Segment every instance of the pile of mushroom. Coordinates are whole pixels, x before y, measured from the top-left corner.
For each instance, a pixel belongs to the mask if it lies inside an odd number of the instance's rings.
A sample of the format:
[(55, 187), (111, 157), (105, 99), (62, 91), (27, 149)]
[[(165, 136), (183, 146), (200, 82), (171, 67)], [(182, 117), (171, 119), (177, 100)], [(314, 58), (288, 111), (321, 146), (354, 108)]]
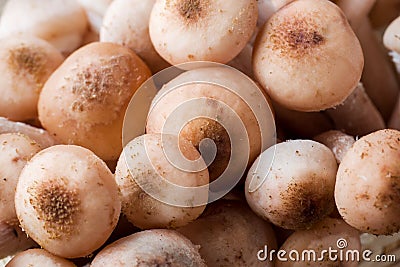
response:
[[(343, 254), (364, 252), (366, 236), (391, 236), (400, 232), (400, 38), (400, 0), (237, 0), (233, 1), (217, 0), (7, 0), (0, 13), (0, 266), (217, 266), (357, 266), (364, 259), (334, 258), (324, 256), (324, 251), (332, 247)], [(307, 252), (312, 251), (321, 257), (298, 260), (281, 256), (288, 251)]]

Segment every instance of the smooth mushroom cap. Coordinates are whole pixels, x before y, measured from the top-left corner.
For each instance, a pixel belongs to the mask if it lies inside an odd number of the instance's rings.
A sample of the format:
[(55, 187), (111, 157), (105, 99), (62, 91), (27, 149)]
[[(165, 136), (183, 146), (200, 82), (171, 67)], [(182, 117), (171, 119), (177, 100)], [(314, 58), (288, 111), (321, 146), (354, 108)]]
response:
[(9, 0), (5, 6), (0, 19), (0, 36), (5, 37), (14, 34), (21, 33), (33, 35), (48, 41), (62, 52), (66, 53), (70, 53), (76, 49), (81, 43), (83, 37), (87, 30), (87, 19), (83, 8), (75, 1), (53, 0)]
[(0, 115), (9, 119), (22, 121), (37, 118), (37, 104), (40, 92), (47, 79), (58, 66), (63, 62), (64, 58), (57, 49), (47, 42), (36, 37), (27, 35), (23, 36), (18, 35), (1, 39), (0, 44), (0, 82), (1, 86), (0, 91), (2, 97), (0, 99)]
[(400, 41), (399, 37), (400, 33), (400, 16), (393, 21), (392, 21), (386, 29), (383, 36), (383, 42), (386, 48), (395, 52), (400, 53)]
[(212, 61), (222, 63), (226, 63), (233, 59), (245, 46), (250, 39), (256, 26), (257, 18), (257, 4), (255, 0), (237, 0), (233, 6), (230, 1), (220, 0), (160, 0), (155, 3), (151, 15), (149, 29), (152, 42), (156, 50), (165, 60), (171, 64), (175, 64), (192, 61)]
[(400, 167), (399, 163), (400, 155), (400, 132), (396, 130), (387, 129), (380, 130), (365, 136), (356, 141), (352, 148), (348, 150), (340, 165), (337, 173), (335, 191), (335, 199), (338, 210), (345, 221), (352, 226), (364, 232), (375, 234), (382, 234), (387, 235), (397, 233), (400, 229)]
[(43, 249), (31, 249), (21, 252), (14, 256), (12, 260), (5, 267), (21, 267), (25, 266), (34, 267), (76, 267), (76, 265), (69, 261), (60, 257), (54, 255)]
[(102, 25), (103, 18), (107, 10), (110, 5), (114, 0), (77, 0), (77, 1), (85, 10), (87, 17), (89, 23), (91, 28), (94, 32), (99, 33)]
[(283, 7), (272, 16), (260, 31), (254, 46), (253, 55), (253, 67), (256, 78), (267, 91), (271, 98), (283, 106), (300, 111), (317, 111), (335, 106), (344, 101), (357, 85), (361, 77), (364, 61), (362, 50), (359, 42), (342, 11), (334, 4), (326, 0), (297, 0)]
[(97, 254), (91, 265), (93, 267), (100, 267), (119, 266), (123, 267), (134, 266), (179, 266), (204, 267), (206, 266), (198, 251), (199, 247), (194, 245), (184, 236), (173, 230), (165, 230), (157, 229), (155, 230), (149, 230), (136, 233), (118, 240), (105, 248)]
[(106, 11), (100, 33), (100, 41), (117, 43), (132, 49), (136, 53), (147, 63), (154, 73), (159, 71), (169, 66), (169, 64), (161, 58), (154, 48), (149, 35), (149, 24), (150, 16), (155, 0), (148, 0), (144, 1), (140, 0), (114, 0)]

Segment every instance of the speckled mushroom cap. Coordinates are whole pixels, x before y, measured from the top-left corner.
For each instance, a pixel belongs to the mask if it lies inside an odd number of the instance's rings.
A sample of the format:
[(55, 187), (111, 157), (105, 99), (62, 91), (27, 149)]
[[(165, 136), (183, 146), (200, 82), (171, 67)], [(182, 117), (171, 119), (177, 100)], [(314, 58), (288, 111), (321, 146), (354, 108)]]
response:
[(260, 31), (254, 46), (253, 57), (253, 67), (256, 78), (267, 91), (272, 99), (287, 108), (302, 111), (318, 111), (332, 107), (341, 103), (349, 96), (360, 80), (364, 62), (362, 51), (358, 40), (341, 10), (334, 4), (327, 0), (297, 0), (283, 7), (272, 16)]
[(88, 255), (101, 246), (108, 238), (118, 222), (121, 206), (118, 196), (118, 189), (113, 176), (106, 164), (90, 151), (81, 147), (69, 145), (56, 145), (41, 151), (32, 158), (24, 168), (20, 175), (15, 194), (16, 212), (21, 225), (28, 235), (42, 247), (54, 254), (63, 257), (70, 258), (83, 257)]
[(43, 249), (31, 249), (18, 253), (5, 267), (20, 267), (24, 266), (35, 267), (76, 267), (76, 265), (69, 261), (57, 256), (53, 255), (47, 251)]

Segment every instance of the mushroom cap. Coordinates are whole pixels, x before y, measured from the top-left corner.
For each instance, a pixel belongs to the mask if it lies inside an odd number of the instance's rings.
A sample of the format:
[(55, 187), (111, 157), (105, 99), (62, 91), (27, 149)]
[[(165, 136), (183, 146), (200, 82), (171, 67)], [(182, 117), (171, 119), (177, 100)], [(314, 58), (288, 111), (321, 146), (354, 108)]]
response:
[(127, 266), (178, 266), (204, 267), (206, 266), (198, 251), (199, 247), (194, 245), (185, 237), (176, 231), (172, 230), (154, 229), (156, 230), (149, 230), (136, 233), (118, 240), (105, 248), (98, 253), (91, 264), (92, 267)]
[(149, 30), (151, 39), (156, 50), (163, 58), (171, 64), (175, 64), (192, 61), (212, 61), (222, 63), (226, 63), (233, 59), (245, 46), (250, 39), (255, 29), (257, 20), (257, 4), (255, 0), (236, 0), (234, 6), (230, 1), (220, 0), (158, 0), (154, 6), (150, 18)]
[(43, 249), (30, 249), (19, 253), (15, 255), (11, 261), (5, 266), (10, 267), (20, 267), (24, 266), (35, 267), (55, 267), (53, 266), (62, 267), (76, 267), (76, 265), (69, 261), (60, 257), (53, 255), (47, 251)]
[(92, 43), (81, 48), (68, 57), (58, 69), (50, 76), (41, 92), (38, 105), (39, 119), (46, 130), (64, 143), (81, 145), (90, 149), (104, 160), (113, 160), (117, 159), (122, 150), (122, 126), (126, 108), (132, 96), (139, 87), (152, 74), (147, 66), (133, 51), (118, 44), (106, 43)]
[(362, 50), (359, 42), (342, 11), (334, 4), (326, 0), (299, 0), (291, 3), (278, 10), (267, 22), (258, 34), (253, 51), (253, 67), (256, 78), (267, 91), (271, 98), (283, 106), (292, 109), (300, 111), (317, 111), (333, 107), (343, 102), (351, 93), (357, 85), (362, 73), (364, 61)]
[(32, 158), (22, 171), (16, 189), (15, 199), (17, 216), (24, 231), (42, 247), (54, 254), (63, 257), (70, 258), (85, 257), (101, 246), (110, 236), (118, 221), (120, 213), (121, 205), (118, 194), (118, 188), (113, 176), (107, 165), (92, 152), (82, 147), (70, 145), (56, 145), (41, 151)]
[(400, 224), (399, 220), (400, 214), (400, 132), (396, 130), (387, 129), (385, 130), (380, 130), (365, 136), (356, 141), (352, 147), (348, 150), (339, 167), (337, 174), (335, 190), (335, 198), (339, 213), (347, 223), (361, 231), (376, 234), (383, 234), (387, 235), (395, 233), (400, 230)]
[[(330, 213), (334, 207), (334, 189), (337, 166), (336, 160), (330, 149), (324, 145), (314, 141), (308, 140), (293, 140), (277, 144), (263, 152), (260, 156), (253, 164), (249, 171), (246, 179), (245, 188), (246, 198), (249, 205), (256, 214), (280, 227), (287, 229), (302, 229), (307, 228), (319, 221)], [(250, 187), (254, 179), (262, 181), (261, 185), (254, 190)]]
[(29, 35), (22, 36), (18, 35), (4, 38), (0, 42), (0, 80), (2, 97), (0, 99), (0, 116), (8, 117), (8, 119), (20, 121), (37, 118), (37, 104), (40, 92), (47, 79), (58, 66), (63, 62), (64, 58), (58, 50), (46, 41)]
[(395, 52), (400, 53), (400, 41), (399, 37), (400, 33), (400, 16), (393, 21), (392, 21), (386, 29), (383, 36), (383, 42), (386, 48)]
[(78, 3), (85, 9), (88, 21), (90, 25), (92, 30), (97, 33), (99, 34), (102, 23), (103, 18), (107, 10), (110, 5), (114, 0), (77, 0)]
[(109, 7), (103, 18), (103, 23), (100, 32), (100, 41), (118, 43), (131, 49), (141, 57), (149, 66), (154, 73), (169, 66), (169, 64), (163, 60), (154, 48), (149, 35), (149, 23), (151, 11), (156, 0), (114, 0)]
[(75, 1), (53, 0), (9, 0), (5, 6), (0, 19), (0, 36), (5, 37), (14, 34), (21, 33), (33, 35), (48, 41), (62, 52), (70, 53), (77, 48), (81, 44), (83, 36), (87, 30), (87, 19), (83, 8)]

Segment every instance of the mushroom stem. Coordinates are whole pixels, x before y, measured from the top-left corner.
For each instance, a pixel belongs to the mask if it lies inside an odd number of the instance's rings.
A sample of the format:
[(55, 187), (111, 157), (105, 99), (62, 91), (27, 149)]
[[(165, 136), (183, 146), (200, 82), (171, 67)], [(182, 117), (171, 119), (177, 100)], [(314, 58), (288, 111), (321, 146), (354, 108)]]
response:
[(337, 4), (342, 10), (345, 14), (350, 24), (355, 31), (362, 25), (364, 18), (366, 18), (372, 9), (376, 1), (376, 0), (338, 0)]
[(32, 240), (27, 237), (18, 226), (10, 226), (4, 223), (0, 223), (0, 259), (1, 259), (14, 254), (19, 251), (24, 250), (28, 248), (34, 247), (36, 243)]
[(362, 48), (364, 52), (364, 58), (365, 62), (362, 79), (366, 92), (382, 115), (385, 120), (388, 120), (395, 105), (399, 90), (399, 85), (396, 76), (396, 74), (388, 57), (385, 55), (384, 48), (380, 43), (374, 33), (370, 23), (366, 17), (361, 26), (356, 33), (361, 43)]
[(353, 135), (364, 135), (380, 129), (385, 129), (385, 123), (381, 115), (365, 92), (363, 85), (359, 83), (350, 96), (340, 105), (334, 108), (329, 109), (326, 111), (333, 121), (337, 129), (343, 130), (347, 133)]

